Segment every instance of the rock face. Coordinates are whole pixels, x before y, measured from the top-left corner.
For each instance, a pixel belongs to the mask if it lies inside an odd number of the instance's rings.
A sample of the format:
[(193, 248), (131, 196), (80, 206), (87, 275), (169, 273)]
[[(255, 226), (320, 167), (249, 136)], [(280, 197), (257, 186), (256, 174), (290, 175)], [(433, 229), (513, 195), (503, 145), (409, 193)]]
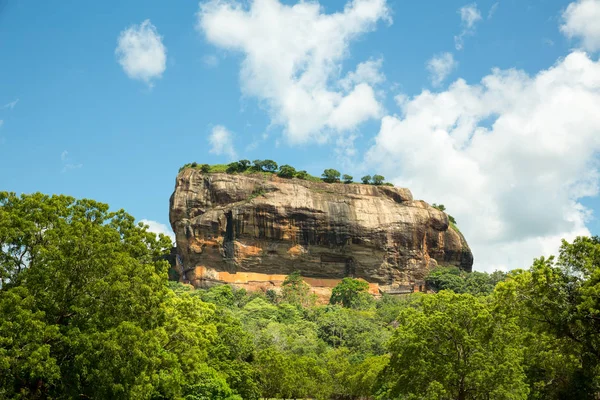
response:
[(422, 289), (424, 278), (429, 270), (437, 265), (454, 265), (470, 272), (473, 261), (473, 256), (463, 236), (449, 225), (448, 216), (422, 201), (413, 200), (410, 190), (402, 188), (356, 184), (331, 184), (294, 179), (283, 179), (273, 175), (232, 175), (221, 173), (203, 174), (200, 170), (184, 169), (177, 177), (175, 190), (170, 200), (170, 222), (175, 233), (178, 257), (177, 268), (183, 280), (198, 287), (209, 286), (217, 282), (227, 282), (251, 289), (277, 287), (288, 274), (298, 270), (314, 288), (325, 292), (346, 276), (361, 278), (369, 282), (371, 291), (396, 293)]

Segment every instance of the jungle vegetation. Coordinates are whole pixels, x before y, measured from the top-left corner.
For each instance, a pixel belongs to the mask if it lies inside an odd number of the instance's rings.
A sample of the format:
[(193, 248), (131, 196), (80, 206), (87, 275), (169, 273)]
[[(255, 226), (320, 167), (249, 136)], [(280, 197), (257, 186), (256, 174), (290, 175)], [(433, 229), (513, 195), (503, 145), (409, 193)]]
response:
[(427, 280), (436, 293), (374, 299), (362, 281), (346, 277), (333, 291), (329, 304), (319, 304), (299, 273), (289, 275), (280, 292), (250, 293), (224, 285), (201, 291), (168, 279), (170, 239), (152, 233), (123, 210), (111, 211), (105, 203), (59, 195), (0, 193), (0, 399), (254, 399), (265, 398), (364, 399), (492, 399), (598, 399), (600, 387), (600, 238), (583, 236), (570, 243), (564, 242), (557, 257), (535, 259), (530, 268), (503, 273), (467, 273), (448, 267), (433, 270)]

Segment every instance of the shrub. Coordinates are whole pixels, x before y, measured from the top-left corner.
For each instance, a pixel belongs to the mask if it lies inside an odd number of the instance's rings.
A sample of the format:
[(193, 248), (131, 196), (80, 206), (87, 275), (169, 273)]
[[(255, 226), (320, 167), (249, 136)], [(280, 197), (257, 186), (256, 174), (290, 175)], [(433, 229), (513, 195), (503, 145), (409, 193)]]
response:
[(226, 173), (231, 174), (239, 172), (243, 172), (242, 166), (240, 162), (232, 162), (227, 165)]
[(307, 179), (308, 175), (307, 171), (303, 170), (301, 171), (296, 172), (295, 177), (299, 179), (303, 179), (303, 180)]

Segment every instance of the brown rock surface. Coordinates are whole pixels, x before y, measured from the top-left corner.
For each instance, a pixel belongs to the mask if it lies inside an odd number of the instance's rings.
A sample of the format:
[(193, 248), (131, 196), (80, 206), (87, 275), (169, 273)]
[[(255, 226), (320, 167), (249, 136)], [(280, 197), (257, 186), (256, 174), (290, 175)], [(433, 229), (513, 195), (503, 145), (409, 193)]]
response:
[(232, 175), (221, 173), (203, 174), (200, 170), (184, 169), (177, 177), (175, 190), (170, 200), (170, 222), (176, 235), (179, 271), (183, 278), (196, 286), (208, 286), (217, 282), (226, 282), (252, 289), (278, 287), (288, 273), (299, 271), (316, 287), (328, 288), (346, 276), (361, 278), (369, 282), (371, 291), (396, 292), (408, 287), (418, 289), (428, 271), (437, 265), (455, 265), (470, 272), (473, 261), (473, 256), (463, 236), (449, 225), (448, 216), (422, 201), (414, 201), (409, 189), (357, 184), (331, 184), (294, 179), (282, 179), (270, 174)]

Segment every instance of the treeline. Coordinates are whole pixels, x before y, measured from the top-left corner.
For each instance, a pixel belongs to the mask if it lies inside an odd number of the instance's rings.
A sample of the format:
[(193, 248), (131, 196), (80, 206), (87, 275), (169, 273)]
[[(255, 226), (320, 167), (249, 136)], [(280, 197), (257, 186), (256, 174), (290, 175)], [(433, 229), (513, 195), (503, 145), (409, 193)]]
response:
[(200, 291), (167, 280), (169, 240), (163, 236), (157, 237), (123, 211), (111, 212), (106, 204), (63, 196), (1, 194), (0, 201), (0, 399), (77, 399), (218, 399), (301, 398), (330, 399), (490, 399), (597, 399), (600, 393), (600, 238), (580, 237), (572, 243), (564, 242), (558, 258), (538, 258), (528, 270), (518, 270), (505, 274), (465, 273), (448, 267), (433, 271), (427, 280), (439, 293), (372, 299), (364, 281), (346, 278), (334, 289), (329, 304), (320, 306), (299, 274), (288, 276), (280, 292), (250, 293), (223, 285)]
[[(226, 164), (219, 164), (215, 165), (203, 164), (199, 164), (195, 162), (186, 164), (179, 169), (180, 172), (187, 168), (199, 169), (204, 173), (225, 173), (232, 174), (243, 173), (247, 174), (258, 173), (263, 173), (274, 174), (280, 177), (289, 179), (294, 178), (305, 180), (330, 183), (338, 183), (342, 182), (346, 184), (354, 183), (354, 177), (347, 174), (342, 174), (338, 171), (334, 169), (325, 169), (320, 178), (310, 175), (306, 170), (297, 170), (292, 166), (286, 164), (280, 166), (273, 160), (241, 160)], [(385, 178), (381, 175), (366, 175), (361, 178), (361, 183), (366, 184), (394, 186), (393, 184), (385, 182)]]

